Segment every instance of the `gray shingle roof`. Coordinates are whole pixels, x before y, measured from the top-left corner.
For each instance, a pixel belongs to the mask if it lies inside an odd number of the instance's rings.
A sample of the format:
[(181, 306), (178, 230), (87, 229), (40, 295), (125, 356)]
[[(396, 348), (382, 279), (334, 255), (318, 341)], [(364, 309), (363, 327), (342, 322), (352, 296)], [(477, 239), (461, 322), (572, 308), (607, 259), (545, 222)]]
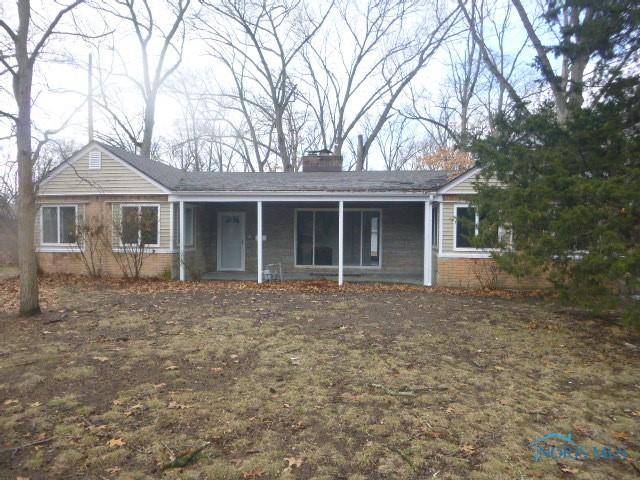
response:
[(356, 192), (407, 192), (434, 191), (447, 182), (447, 173), (419, 172), (411, 172), (405, 171), (397, 172), (370, 171), (366, 172), (322, 172), (288, 173), (279, 172), (263, 173), (205, 173), (189, 172), (183, 177), (178, 186), (179, 191), (255, 191), (264, 192), (278, 191), (293, 192), (297, 191)]
[(324, 172), (288, 173), (278, 172), (259, 173), (243, 172), (208, 173), (202, 172), (185, 172), (157, 161), (150, 160), (115, 147), (100, 142), (100, 145), (116, 156), (172, 191), (217, 192), (316, 192), (322, 191), (331, 192), (433, 192), (449, 182), (448, 172), (410, 171)]

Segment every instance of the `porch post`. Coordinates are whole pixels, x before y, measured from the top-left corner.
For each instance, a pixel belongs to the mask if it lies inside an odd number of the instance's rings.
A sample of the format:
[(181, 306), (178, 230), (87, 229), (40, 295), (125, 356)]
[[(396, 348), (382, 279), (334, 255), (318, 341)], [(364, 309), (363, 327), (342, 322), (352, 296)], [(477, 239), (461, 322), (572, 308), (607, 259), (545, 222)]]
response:
[(339, 205), (339, 237), (338, 241), (339, 245), (339, 261), (338, 278), (338, 282), (339, 286), (343, 286), (343, 242), (344, 230), (343, 226), (344, 212), (344, 202), (340, 200)]
[(257, 281), (260, 285), (263, 281), (263, 239), (262, 228), (263, 230), (262, 221), (262, 201), (258, 201), (257, 204), (257, 264), (258, 276)]
[(181, 200), (179, 203), (179, 270), (179, 277), (180, 281), (184, 281), (186, 276), (185, 267), (185, 214), (184, 201)]
[(431, 199), (430, 199), (424, 203), (424, 268), (424, 275), (423, 282), (424, 286), (432, 286), (432, 210)]

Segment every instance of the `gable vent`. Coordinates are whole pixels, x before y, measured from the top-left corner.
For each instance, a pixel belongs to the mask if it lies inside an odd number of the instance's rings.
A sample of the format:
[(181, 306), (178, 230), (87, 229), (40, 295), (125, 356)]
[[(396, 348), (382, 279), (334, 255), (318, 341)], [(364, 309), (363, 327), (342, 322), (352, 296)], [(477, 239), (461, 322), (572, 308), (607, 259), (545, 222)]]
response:
[(89, 153), (89, 169), (100, 169), (101, 167), (101, 152), (96, 150)]

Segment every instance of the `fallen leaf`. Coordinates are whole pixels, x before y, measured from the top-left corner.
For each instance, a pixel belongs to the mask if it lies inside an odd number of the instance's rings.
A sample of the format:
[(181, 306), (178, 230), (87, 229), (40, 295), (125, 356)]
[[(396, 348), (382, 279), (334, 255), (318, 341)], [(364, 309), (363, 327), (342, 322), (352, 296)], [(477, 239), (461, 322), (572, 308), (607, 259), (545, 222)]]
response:
[(471, 454), (475, 453), (475, 448), (473, 445), (465, 444), (460, 447), (460, 453), (461, 453), (466, 456), (467, 455), (473, 455)]
[(286, 468), (285, 467), (284, 472), (288, 472), (292, 471), (293, 468), (300, 468), (303, 462), (303, 458), (289, 457), (285, 457), (284, 459), (287, 463), (288, 464)]
[(579, 471), (578, 469), (572, 468), (569, 467), (565, 465), (559, 464), (561, 472), (562, 472), (569, 475), (574, 475), (578, 473)]
[(124, 415), (127, 416), (131, 416), (135, 414), (137, 412), (136, 411), (144, 409), (144, 405), (143, 405), (139, 403), (130, 408), (129, 410), (124, 412)]
[(171, 409), (185, 409), (189, 407), (187, 405), (179, 404), (178, 402), (172, 401), (168, 404), (168, 408)]
[(628, 432), (620, 431), (618, 432), (614, 432), (613, 437), (615, 439), (619, 441), (624, 442), (628, 440), (629, 438), (629, 434)]
[(162, 388), (166, 386), (166, 383), (160, 383), (158, 384), (153, 384), (154, 388), (158, 389)]
[(243, 479), (247, 479), (245, 480), (252, 479), (262, 477), (267, 473), (264, 469), (256, 468), (254, 469), (243, 473)]
[(5, 400), (3, 404), (6, 406), (19, 403), (19, 401), (14, 399), (7, 399), (9, 400)]
[(121, 468), (116, 466), (115, 467), (111, 467), (107, 469), (106, 470), (107, 473), (111, 474), (115, 474), (119, 472), (120, 472)]
[(200, 452), (210, 445), (210, 442), (206, 442), (205, 444), (200, 447), (195, 449), (191, 448), (179, 453), (172, 461), (166, 464), (161, 468), (164, 470), (174, 468), (182, 468), (197, 460)]
[(579, 425), (574, 425), (574, 431), (580, 435), (586, 436), (590, 436), (594, 433), (593, 432), (592, 430), (585, 426)]
[(94, 356), (93, 359), (98, 361), (101, 362), (105, 362), (109, 361), (109, 359), (108, 357), (100, 356)]
[(41, 405), (43, 404), (39, 402), (35, 402), (28, 405), (35, 408), (42, 406)]
[(30, 480), (30, 477), (17, 476), (16, 479), (17, 480)]
[(121, 447), (127, 444), (126, 443), (122, 438), (119, 438), (115, 439), (115, 438), (108, 441), (107, 444), (110, 448)]
[(640, 417), (640, 410), (636, 411), (631, 412), (631, 415), (634, 416)]
[(220, 367), (214, 367), (210, 369), (212, 373), (217, 374), (219, 374), (223, 372), (223, 369)]
[(173, 370), (178, 370), (179, 368), (180, 367), (173, 365), (171, 365), (167, 367), (164, 369), (169, 371)]
[(121, 400), (113, 400), (112, 403), (114, 405), (122, 405), (124, 402)]

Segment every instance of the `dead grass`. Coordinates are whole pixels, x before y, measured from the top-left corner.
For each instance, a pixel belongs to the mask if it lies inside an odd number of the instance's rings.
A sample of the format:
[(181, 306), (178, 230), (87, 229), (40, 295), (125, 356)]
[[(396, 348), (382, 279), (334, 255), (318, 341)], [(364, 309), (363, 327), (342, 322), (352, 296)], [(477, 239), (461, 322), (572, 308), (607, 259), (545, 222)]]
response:
[[(629, 461), (533, 461), (530, 442), (548, 432), (573, 433), (576, 442), (590, 447), (608, 445), (625, 448), (637, 466), (640, 459), (640, 353), (623, 344), (640, 342), (620, 326), (560, 314), (532, 299), (462, 295), (458, 292), (432, 292), (416, 287), (350, 286), (343, 290), (317, 283), (259, 288), (247, 284), (105, 283), (61, 277), (43, 281), (44, 315), (32, 320), (17, 319), (7, 311), (15, 304), (15, 282), (0, 281), (0, 302), (7, 309), (0, 318), (0, 448), (11, 448), (45, 439), (50, 441), (0, 455), (0, 478), (189, 478), (234, 479), (258, 478), (371, 479), (454, 478), (488, 479), (539, 478), (633, 478), (639, 475)], [(194, 463), (182, 469), (161, 470), (179, 452), (211, 442)]]

